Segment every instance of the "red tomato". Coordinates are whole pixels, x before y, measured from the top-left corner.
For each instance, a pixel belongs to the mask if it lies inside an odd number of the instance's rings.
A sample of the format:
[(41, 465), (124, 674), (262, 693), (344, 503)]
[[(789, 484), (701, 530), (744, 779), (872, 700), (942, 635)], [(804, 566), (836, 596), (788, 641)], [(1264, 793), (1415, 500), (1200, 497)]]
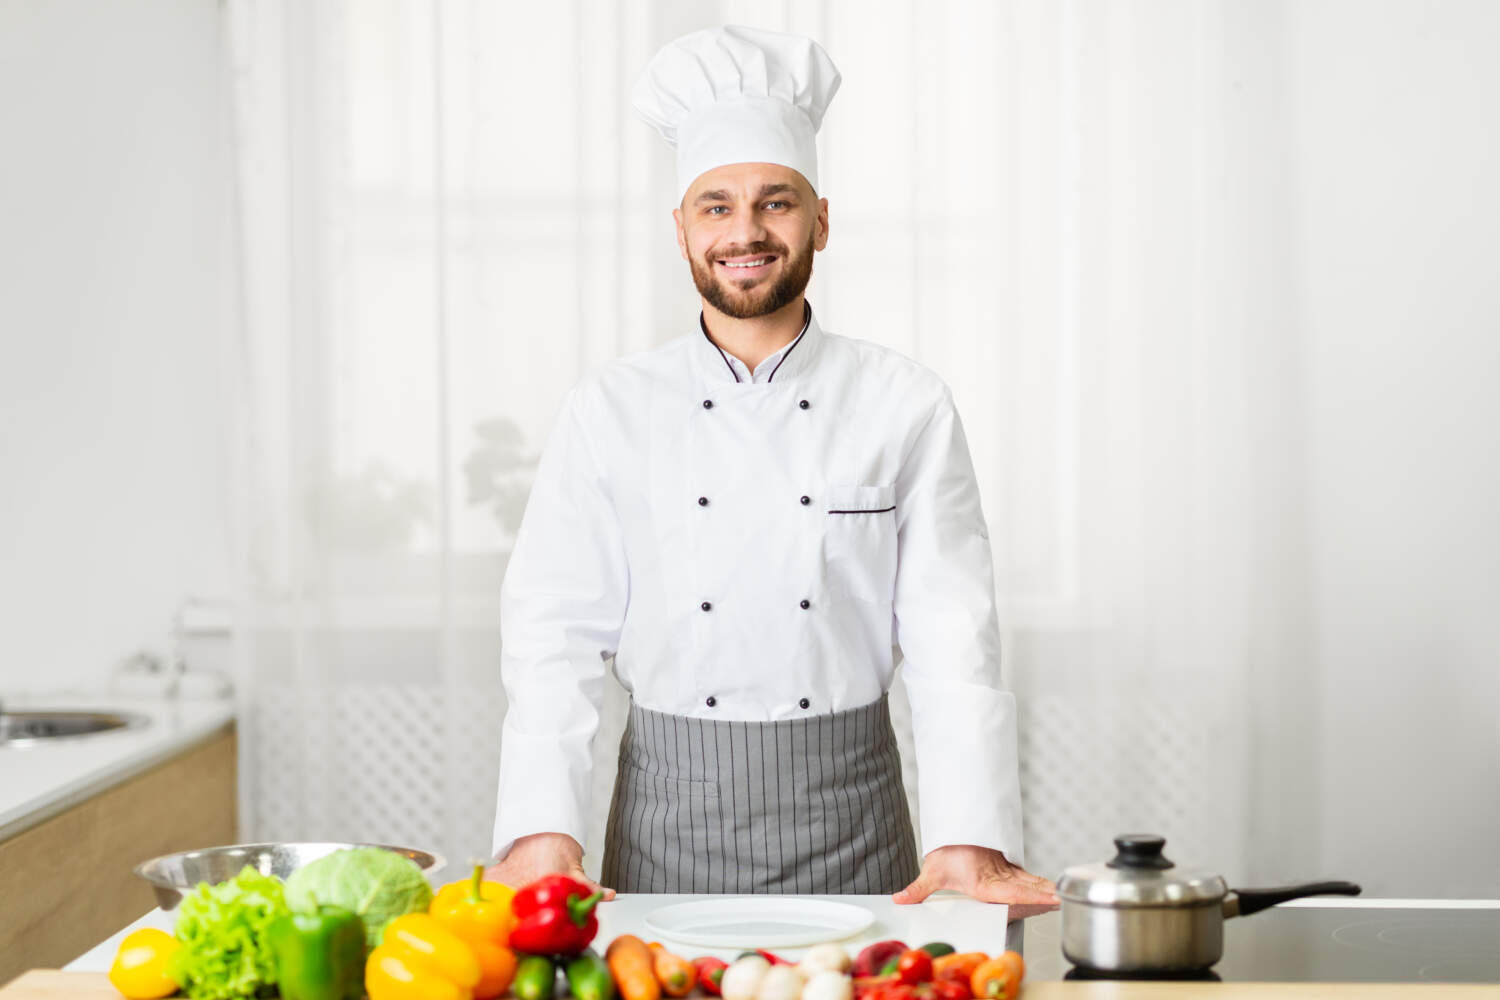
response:
[(932, 978), (932, 959), (928, 953), (919, 949), (905, 951), (900, 957), (897, 969), (897, 973), (902, 983), (913, 985), (924, 982), (929, 982)]

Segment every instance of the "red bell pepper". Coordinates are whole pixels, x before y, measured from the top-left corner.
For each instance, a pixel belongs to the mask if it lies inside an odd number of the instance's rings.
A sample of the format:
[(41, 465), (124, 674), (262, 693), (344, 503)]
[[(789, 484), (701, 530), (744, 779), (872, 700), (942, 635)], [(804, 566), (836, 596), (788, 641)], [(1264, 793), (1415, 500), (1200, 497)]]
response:
[(692, 959), (692, 964), (698, 971), (699, 983), (707, 993), (713, 996), (722, 996), (721, 981), (728, 963), (716, 957), (705, 956)]
[(565, 875), (557, 874), (543, 877), (521, 888), (512, 899), (512, 910), (519, 922), (510, 932), (510, 948), (531, 954), (570, 955), (582, 952), (597, 934), (598, 922), (595, 907), (602, 898), (602, 892), (590, 893), (588, 885)]

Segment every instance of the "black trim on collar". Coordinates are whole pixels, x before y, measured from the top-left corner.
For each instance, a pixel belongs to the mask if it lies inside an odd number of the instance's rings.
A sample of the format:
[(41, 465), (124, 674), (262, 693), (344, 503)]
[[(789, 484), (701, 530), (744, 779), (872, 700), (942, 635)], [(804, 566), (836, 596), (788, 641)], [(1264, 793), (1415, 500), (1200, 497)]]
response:
[(790, 355), (802, 338), (810, 322), (811, 316), (811, 309), (810, 304), (804, 299), (804, 325), (801, 331), (768, 377), (768, 383), (774, 380), (775, 375), (781, 365)]
[(708, 333), (702, 312), (700, 310), (700, 327), (705, 337), (718, 351), (735, 380), (738, 383), (742, 381), (722, 349), (712, 338)]
[[(810, 303), (804, 300), (804, 324), (798, 335), (787, 349), (767, 379), (768, 383), (774, 380), (774, 376), (781, 366), (790, 355), (805, 334), (810, 323), (812, 312)], [(744, 381), (740, 377), (724, 351), (713, 339), (707, 329), (703, 313), (700, 310), (700, 329), (705, 337), (717, 350), (737, 383)]]

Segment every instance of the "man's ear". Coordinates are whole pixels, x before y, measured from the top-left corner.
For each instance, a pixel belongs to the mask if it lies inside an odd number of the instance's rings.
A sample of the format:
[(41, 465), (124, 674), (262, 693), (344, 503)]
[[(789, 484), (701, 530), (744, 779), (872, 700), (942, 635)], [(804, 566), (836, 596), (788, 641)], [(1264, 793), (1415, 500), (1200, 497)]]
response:
[(686, 236), (682, 221), (682, 210), (680, 208), (671, 210), (674, 222), (677, 242), (681, 256), (685, 261), (689, 259), (686, 247)]
[(820, 251), (826, 248), (830, 231), (828, 208), (828, 201), (826, 197), (819, 200), (819, 209), (815, 224), (815, 239), (814, 246), (815, 250)]

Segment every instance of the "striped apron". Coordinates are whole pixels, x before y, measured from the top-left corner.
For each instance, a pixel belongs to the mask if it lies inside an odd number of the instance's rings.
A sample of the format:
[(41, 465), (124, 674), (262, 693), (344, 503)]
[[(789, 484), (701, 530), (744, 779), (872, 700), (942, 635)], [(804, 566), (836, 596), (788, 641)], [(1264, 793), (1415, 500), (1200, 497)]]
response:
[(843, 712), (772, 722), (719, 721), (654, 712), (632, 704), (620, 748), (619, 768), (611, 802), (601, 874), (602, 883), (620, 892), (879, 894), (895, 893), (916, 878), (920, 867), (886, 695), (876, 702)]

